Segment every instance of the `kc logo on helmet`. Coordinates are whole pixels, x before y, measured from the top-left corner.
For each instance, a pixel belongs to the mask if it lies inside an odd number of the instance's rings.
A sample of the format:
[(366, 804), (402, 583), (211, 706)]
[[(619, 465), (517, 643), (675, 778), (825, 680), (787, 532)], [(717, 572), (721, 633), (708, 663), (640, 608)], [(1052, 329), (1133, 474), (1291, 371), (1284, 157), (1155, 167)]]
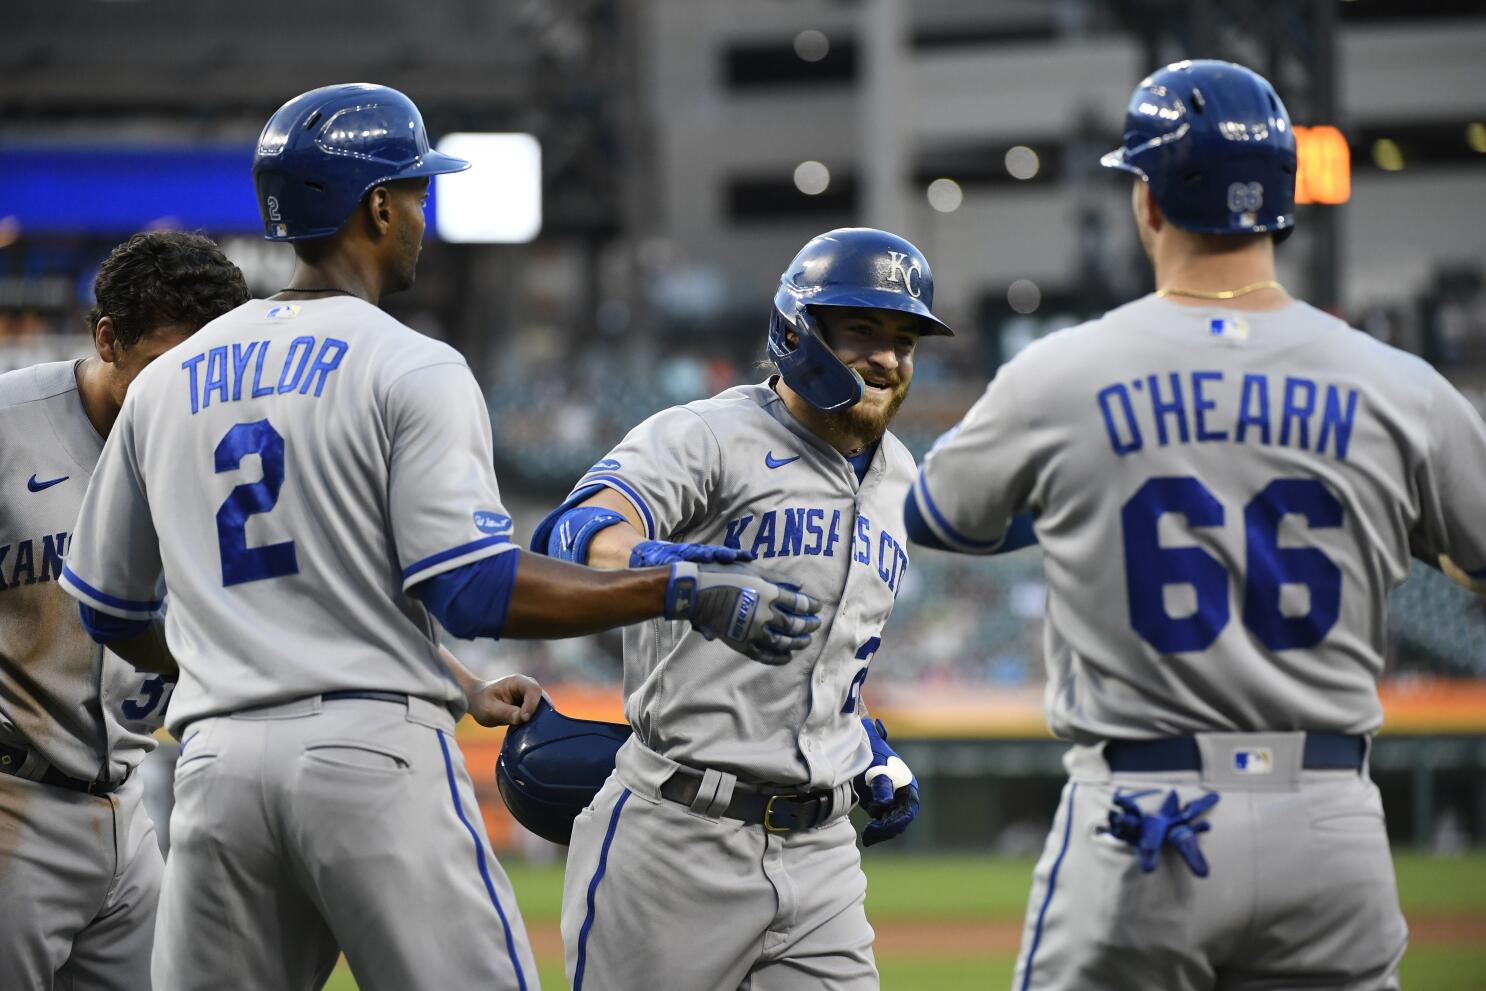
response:
[(905, 252), (888, 251), (889, 262), (887, 275), (889, 281), (900, 281), (910, 296), (917, 298), (921, 295), (923, 274), (919, 261), (915, 258), (909, 261)]

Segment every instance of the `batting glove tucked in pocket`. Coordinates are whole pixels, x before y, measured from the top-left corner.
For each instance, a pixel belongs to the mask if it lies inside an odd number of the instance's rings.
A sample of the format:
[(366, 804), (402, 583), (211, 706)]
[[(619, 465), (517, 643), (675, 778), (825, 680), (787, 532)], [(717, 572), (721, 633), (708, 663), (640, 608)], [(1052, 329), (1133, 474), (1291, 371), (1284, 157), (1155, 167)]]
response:
[(810, 636), (820, 627), (820, 603), (808, 595), (781, 587), (741, 568), (680, 562), (673, 565), (667, 590), (664, 616), (670, 620), (686, 620), (707, 639), (719, 639), (744, 655), (767, 664), (786, 664), (792, 653), (810, 645)]
[(864, 716), (862, 723), (872, 747), (872, 764), (853, 782), (860, 804), (873, 817), (862, 833), (864, 847), (895, 838), (904, 832), (916, 817), (920, 809), (918, 781), (906, 764), (887, 743), (887, 731), (880, 720)]

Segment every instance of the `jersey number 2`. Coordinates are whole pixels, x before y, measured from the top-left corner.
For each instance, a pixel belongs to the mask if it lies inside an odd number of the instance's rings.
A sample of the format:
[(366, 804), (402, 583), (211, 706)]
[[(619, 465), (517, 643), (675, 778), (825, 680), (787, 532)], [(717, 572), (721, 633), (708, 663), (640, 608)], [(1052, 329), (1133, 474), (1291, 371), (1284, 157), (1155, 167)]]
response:
[[(1183, 516), (1190, 528), (1221, 527), (1225, 520), (1225, 508), (1197, 478), (1188, 476), (1150, 478), (1123, 507), (1122, 518), (1130, 617), (1133, 628), (1158, 651), (1173, 653), (1204, 650), (1212, 644), (1229, 621), (1228, 570), (1221, 561), (1200, 547), (1161, 547), (1158, 537), (1159, 518), (1168, 513)], [(1276, 479), (1259, 492), (1245, 507), (1246, 555), (1242, 623), (1259, 641), (1272, 650), (1314, 647), (1324, 638), (1339, 618), (1342, 578), (1340, 569), (1320, 549), (1280, 545), (1279, 524), (1286, 515), (1300, 515), (1312, 529), (1342, 526), (1343, 504), (1316, 479)], [(1166, 587), (1189, 585), (1195, 594), (1195, 609), (1177, 618), (1167, 610)], [(1305, 588), (1309, 602), (1303, 614), (1282, 608), (1282, 590), (1287, 586)]]
[(256, 547), (248, 547), (245, 529), (249, 516), (269, 512), (276, 504), (285, 474), (285, 446), (283, 438), (266, 419), (234, 425), (215, 448), (215, 472), (237, 471), (246, 455), (258, 454), (263, 477), (257, 482), (237, 485), (218, 509), (216, 516), (223, 585), (227, 586), (299, 573), (293, 540)]
[(864, 665), (855, 675), (849, 686), (841, 713), (854, 716), (859, 710), (861, 690), (868, 676), (870, 660), (882, 643), (880, 636), (873, 636), (863, 643), (856, 653), (854, 658), (865, 661)]

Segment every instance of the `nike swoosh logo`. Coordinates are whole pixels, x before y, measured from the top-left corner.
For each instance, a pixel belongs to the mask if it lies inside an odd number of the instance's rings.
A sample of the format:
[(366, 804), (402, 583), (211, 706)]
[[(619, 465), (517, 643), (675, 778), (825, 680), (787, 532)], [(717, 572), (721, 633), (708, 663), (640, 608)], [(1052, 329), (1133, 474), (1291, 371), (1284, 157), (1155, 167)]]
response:
[(30, 478), (27, 483), (28, 490), (32, 492), (39, 492), (58, 484), (67, 480), (71, 476), (64, 476), (39, 483), (37, 477), (34, 473)]
[(766, 453), (765, 463), (767, 467), (771, 469), (776, 469), (800, 459), (801, 455), (796, 455), (792, 457), (780, 459), (773, 458), (772, 451)]

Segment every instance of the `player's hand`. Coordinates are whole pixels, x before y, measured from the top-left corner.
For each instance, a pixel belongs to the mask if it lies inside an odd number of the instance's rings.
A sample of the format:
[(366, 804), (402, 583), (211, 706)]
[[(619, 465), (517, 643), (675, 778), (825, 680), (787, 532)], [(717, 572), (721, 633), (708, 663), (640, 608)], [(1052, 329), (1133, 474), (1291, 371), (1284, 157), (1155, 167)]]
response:
[(629, 563), (630, 568), (665, 566), (679, 562), (726, 564), (751, 561), (755, 557), (752, 553), (741, 549), (705, 544), (677, 543), (655, 540), (646, 540), (638, 543), (632, 548)]
[(516, 674), (489, 681), (482, 682), (467, 694), (469, 715), (480, 725), (490, 727), (518, 725), (530, 719), (542, 697), (542, 689), (535, 680), (525, 675)]
[(820, 603), (808, 595), (770, 582), (737, 566), (674, 563), (666, 591), (665, 618), (688, 621), (706, 639), (720, 639), (744, 655), (766, 664), (786, 664), (792, 653), (810, 645), (810, 635), (820, 627)]
[(863, 831), (863, 846), (867, 847), (897, 837), (905, 831), (919, 813), (920, 803), (918, 781), (906, 764), (887, 743), (887, 731), (880, 720), (864, 716), (862, 723), (872, 747), (873, 756), (872, 763), (853, 783), (860, 803), (872, 818)]

